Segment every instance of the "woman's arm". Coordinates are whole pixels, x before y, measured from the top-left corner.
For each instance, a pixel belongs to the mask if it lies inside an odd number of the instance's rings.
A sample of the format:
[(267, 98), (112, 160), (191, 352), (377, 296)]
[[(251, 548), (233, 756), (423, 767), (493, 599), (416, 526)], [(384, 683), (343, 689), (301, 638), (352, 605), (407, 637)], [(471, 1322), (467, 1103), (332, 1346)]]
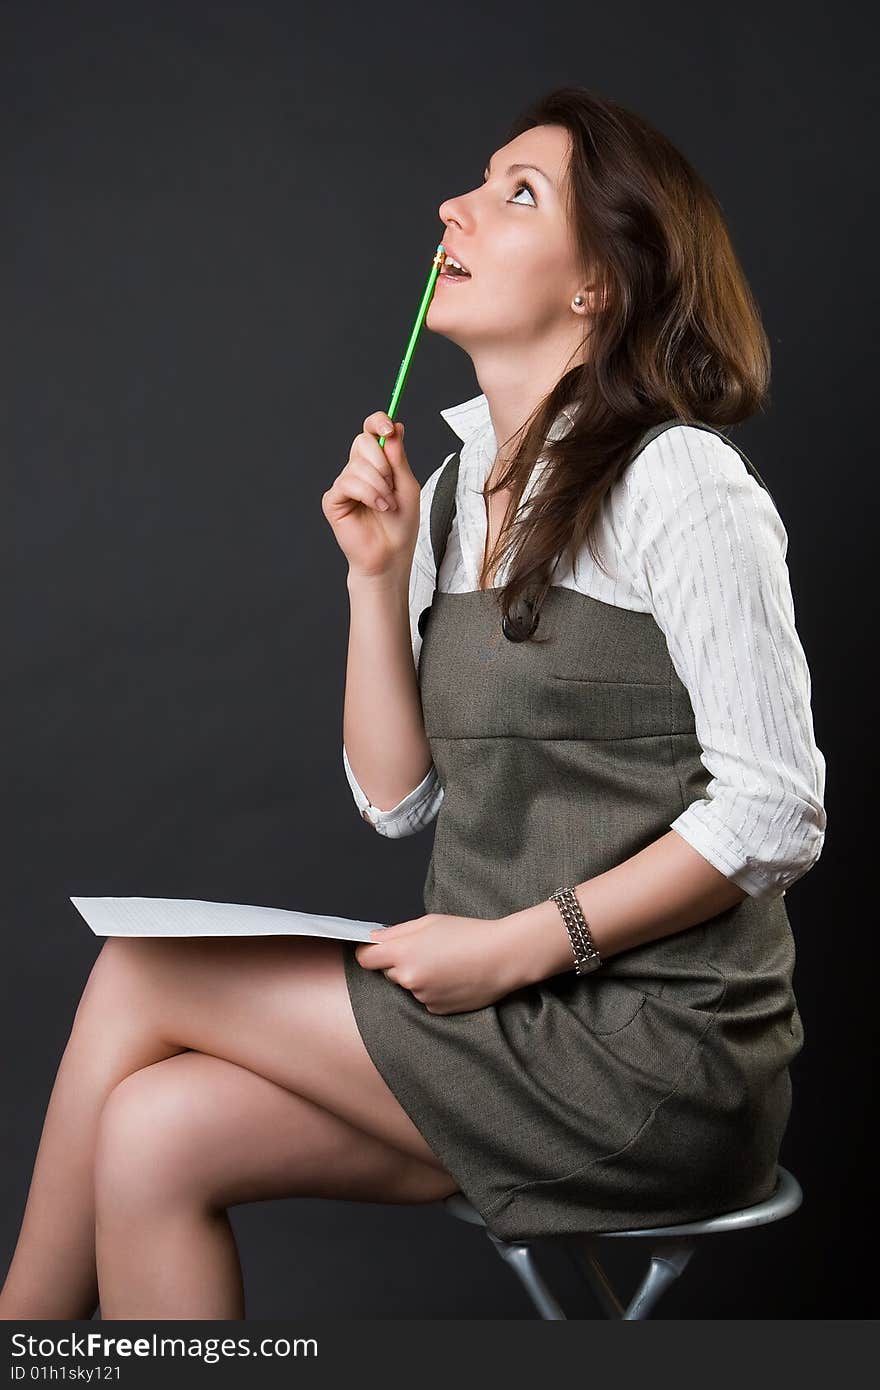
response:
[[(703, 797), (691, 801), (660, 838), (623, 863), (574, 887), (601, 955), (607, 956), (685, 929), (718, 914), (748, 895), (767, 900), (781, 895), (817, 861), (824, 841), (826, 821), (823, 801), (826, 762), (815, 741), (810, 704), (810, 674), (796, 628), (786, 556), (787, 534), (772, 501), (729, 444), (708, 432), (685, 426), (667, 431), (644, 450), (626, 476), (626, 533), (634, 579), (667, 639), (671, 661), (690, 694), (703, 765), (713, 774)], [(567, 933), (555, 902), (546, 901), (503, 919), (515, 931), (527, 983), (573, 966)]]
[[(651, 940), (677, 933), (712, 917), (743, 900), (748, 894), (710, 864), (672, 829), (632, 857), (609, 870), (575, 886), (575, 893), (588, 922), (595, 945), (603, 959)], [(572, 947), (557, 903), (550, 899), (503, 918), (509, 959), (518, 961), (516, 988), (574, 968)]]
[(409, 615), (408, 589), (395, 578), (349, 575), (347, 582), (350, 600), (350, 621), (343, 722), (343, 743), (353, 774), (373, 804), (382, 809), (392, 808), (425, 779), (433, 761), (424, 726), (418, 683), (413, 663)]
[(420, 524), (406, 594), (400, 582), (364, 581), (349, 574), (348, 587), (351, 608), (343, 736), (343, 766), (359, 813), (383, 836), (397, 838), (414, 833), (428, 825), (436, 815), (443, 796), (425, 732), (417, 674), (417, 663), (422, 641), (418, 628), (419, 613), (430, 603), (436, 585), (430, 535), (430, 513), (435, 487), (450, 454), (421, 487)]

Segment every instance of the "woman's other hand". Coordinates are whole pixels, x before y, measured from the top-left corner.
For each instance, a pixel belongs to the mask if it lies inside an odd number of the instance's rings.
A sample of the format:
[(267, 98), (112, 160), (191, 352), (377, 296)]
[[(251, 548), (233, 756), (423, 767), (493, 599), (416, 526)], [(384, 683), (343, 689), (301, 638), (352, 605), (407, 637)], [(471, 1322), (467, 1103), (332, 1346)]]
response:
[[(384, 411), (377, 411), (364, 420), (364, 429), (353, 441), (348, 462), (322, 498), (322, 510), (353, 572), (370, 577), (398, 574), (408, 577), (419, 529), (421, 487), (411, 470), (403, 443), (404, 425), (392, 422)], [(384, 448), (377, 441), (382, 434), (386, 436)]]
[(354, 953), (363, 968), (382, 970), (388, 979), (408, 990), (433, 1014), (449, 1014), (478, 1009), (496, 1001), (524, 983), (517, 968), (516, 945), (504, 919), (486, 919), (431, 913), (420, 917), (375, 930), (372, 942), (359, 944)]

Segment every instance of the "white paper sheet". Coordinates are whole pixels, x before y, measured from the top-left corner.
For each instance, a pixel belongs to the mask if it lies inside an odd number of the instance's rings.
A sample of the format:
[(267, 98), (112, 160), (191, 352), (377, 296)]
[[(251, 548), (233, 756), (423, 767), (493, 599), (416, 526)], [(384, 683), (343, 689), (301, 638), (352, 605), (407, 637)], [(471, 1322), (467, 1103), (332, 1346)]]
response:
[(302, 935), (356, 941), (370, 941), (370, 931), (390, 924), (307, 913), (274, 907), (163, 898), (129, 897), (69, 897), (96, 936), (202, 937), (209, 936)]

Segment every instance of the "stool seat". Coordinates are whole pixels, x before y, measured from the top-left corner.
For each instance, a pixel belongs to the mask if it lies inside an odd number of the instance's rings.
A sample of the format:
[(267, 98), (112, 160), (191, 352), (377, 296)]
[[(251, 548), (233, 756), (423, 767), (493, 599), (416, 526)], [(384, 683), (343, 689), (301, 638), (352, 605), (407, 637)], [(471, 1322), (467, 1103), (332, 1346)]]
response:
[[(605, 1316), (625, 1320), (649, 1318), (662, 1293), (680, 1276), (694, 1252), (699, 1237), (744, 1230), (778, 1221), (800, 1208), (803, 1192), (795, 1176), (779, 1163), (775, 1189), (767, 1199), (753, 1205), (690, 1222), (650, 1228), (578, 1233), (551, 1239), (561, 1240), (576, 1257), (575, 1264), (587, 1276)], [(460, 1191), (440, 1200), (448, 1214), (467, 1223), (483, 1227), (500, 1256), (517, 1274), (542, 1318), (556, 1321), (566, 1317), (537, 1267), (530, 1241), (504, 1241), (489, 1231), (481, 1215)], [(605, 1239), (649, 1240), (652, 1244), (650, 1266), (630, 1304), (624, 1308), (599, 1260), (596, 1247)]]

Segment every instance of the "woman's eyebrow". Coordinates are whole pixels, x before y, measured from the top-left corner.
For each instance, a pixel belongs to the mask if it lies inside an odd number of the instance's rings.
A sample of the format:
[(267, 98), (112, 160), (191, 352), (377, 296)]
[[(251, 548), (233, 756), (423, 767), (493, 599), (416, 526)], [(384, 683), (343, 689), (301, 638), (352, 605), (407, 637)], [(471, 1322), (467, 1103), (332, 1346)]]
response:
[[(553, 187), (553, 182), (546, 173), (537, 166), (524, 163), (514, 163), (507, 168), (506, 173), (507, 176), (516, 171), (529, 169), (538, 173)], [(484, 177), (491, 174), (491, 159), (484, 170)]]

